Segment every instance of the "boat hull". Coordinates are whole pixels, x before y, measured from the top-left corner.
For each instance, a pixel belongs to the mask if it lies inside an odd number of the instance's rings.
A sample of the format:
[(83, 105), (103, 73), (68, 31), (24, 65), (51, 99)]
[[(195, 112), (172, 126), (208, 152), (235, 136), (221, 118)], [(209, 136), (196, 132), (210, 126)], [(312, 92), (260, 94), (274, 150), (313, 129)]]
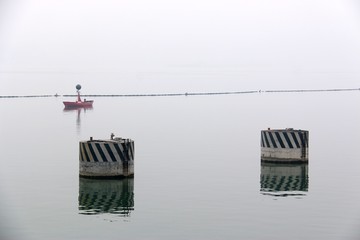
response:
[(93, 104), (93, 101), (82, 101), (70, 102), (64, 101), (63, 103), (65, 106), (65, 108), (91, 108)]

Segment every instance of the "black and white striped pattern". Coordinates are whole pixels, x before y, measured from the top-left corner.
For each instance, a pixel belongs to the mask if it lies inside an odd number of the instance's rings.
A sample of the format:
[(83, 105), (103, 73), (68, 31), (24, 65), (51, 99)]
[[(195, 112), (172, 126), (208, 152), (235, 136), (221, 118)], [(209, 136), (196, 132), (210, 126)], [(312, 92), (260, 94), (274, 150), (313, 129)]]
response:
[(115, 141), (110, 140), (108, 141), (101, 141), (97, 140), (93, 141), (86, 141), (80, 142), (80, 155), (79, 157), (81, 162), (126, 162), (134, 160), (134, 141), (126, 139), (127, 140)]
[(287, 130), (265, 130), (261, 131), (261, 147), (266, 148), (286, 148), (290, 149), (299, 148), (307, 148), (308, 146), (308, 135), (309, 137), (308, 131), (298, 130), (289, 130), (285, 129)]

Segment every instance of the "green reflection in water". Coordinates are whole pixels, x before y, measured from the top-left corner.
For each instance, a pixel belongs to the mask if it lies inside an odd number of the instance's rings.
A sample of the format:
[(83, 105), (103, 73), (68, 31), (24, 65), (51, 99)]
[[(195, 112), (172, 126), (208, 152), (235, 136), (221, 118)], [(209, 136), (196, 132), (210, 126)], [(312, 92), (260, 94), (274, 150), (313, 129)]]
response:
[(305, 196), (308, 189), (308, 164), (289, 164), (267, 163), (261, 163), (261, 172), (260, 183), (261, 187), (260, 190), (262, 194), (280, 197), (295, 196)]
[(134, 179), (130, 178), (113, 180), (103, 180), (93, 179), (79, 178), (79, 195), (78, 199), (79, 207), (79, 214), (91, 215), (98, 214), (106, 213), (115, 214), (119, 216), (125, 217), (129, 217), (132, 210), (134, 210)]

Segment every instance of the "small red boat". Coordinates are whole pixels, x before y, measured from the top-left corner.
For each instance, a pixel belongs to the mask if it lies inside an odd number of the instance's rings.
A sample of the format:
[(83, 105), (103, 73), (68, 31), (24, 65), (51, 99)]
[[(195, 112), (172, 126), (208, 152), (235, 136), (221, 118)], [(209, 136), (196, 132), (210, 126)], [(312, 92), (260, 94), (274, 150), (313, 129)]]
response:
[(78, 96), (77, 97), (77, 101), (73, 102), (67, 101), (63, 101), (63, 103), (65, 106), (65, 108), (91, 108), (93, 104), (93, 100), (86, 100), (85, 98), (83, 102), (80, 97), (80, 93), (81, 85), (78, 84), (76, 87)]

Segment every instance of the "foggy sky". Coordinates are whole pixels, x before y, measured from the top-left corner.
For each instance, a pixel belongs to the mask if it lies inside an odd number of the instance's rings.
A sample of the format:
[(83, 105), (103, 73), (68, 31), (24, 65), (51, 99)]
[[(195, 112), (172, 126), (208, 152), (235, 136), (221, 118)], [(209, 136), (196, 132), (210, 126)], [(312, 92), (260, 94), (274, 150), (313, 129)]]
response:
[(356, 0), (306, 0), (302, 1), (282, 0), (265, 1), (261, 0), (190, 0), (156, 0), (150, 1), (140, 0), (0, 0), (0, 78), (1, 84), (0, 95), (34, 93), (52, 93), (56, 91), (73, 93), (75, 83), (83, 83), (91, 93), (111, 92), (106, 84), (127, 93), (131, 92), (225, 90), (243, 90), (267, 88), (280, 88), (359, 87), (358, 80), (360, 76), (360, 7)]

